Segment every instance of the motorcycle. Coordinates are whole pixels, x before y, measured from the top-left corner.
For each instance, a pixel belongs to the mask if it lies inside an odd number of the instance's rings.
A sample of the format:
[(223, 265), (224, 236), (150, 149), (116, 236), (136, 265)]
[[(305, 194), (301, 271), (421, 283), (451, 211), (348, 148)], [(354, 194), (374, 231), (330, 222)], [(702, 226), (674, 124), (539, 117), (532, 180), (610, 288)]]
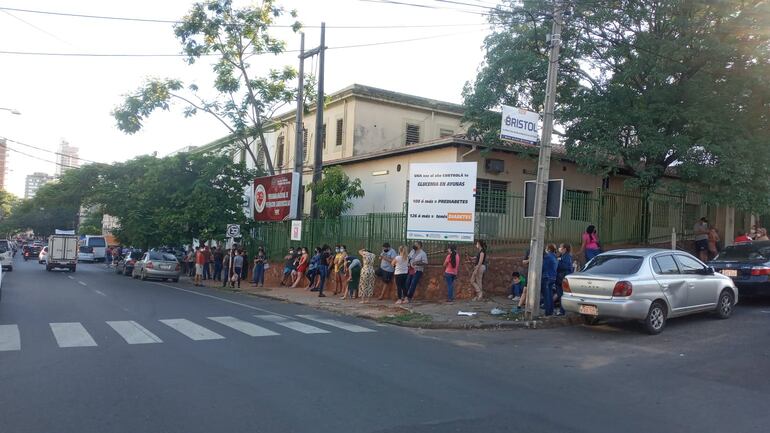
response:
[(24, 253), (24, 261), (27, 261), (29, 258), (29, 252), (27, 251), (25, 252)]

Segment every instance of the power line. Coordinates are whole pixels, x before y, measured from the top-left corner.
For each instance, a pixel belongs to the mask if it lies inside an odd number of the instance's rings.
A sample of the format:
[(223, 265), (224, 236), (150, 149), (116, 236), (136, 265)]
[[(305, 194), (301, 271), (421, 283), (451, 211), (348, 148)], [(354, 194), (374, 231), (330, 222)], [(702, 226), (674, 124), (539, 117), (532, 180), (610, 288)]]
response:
[(27, 147), (37, 150), (46, 152), (54, 154), (58, 156), (63, 156), (89, 163), (98, 164), (102, 164), (102, 163), (95, 161), (66, 154), (65, 154), (47, 149), (32, 145), (20, 142), (6, 137), (2, 137), (2, 141), (3, 140)]
[(8, 150), (34, 159), (49, 163), (65, 168), (71, 168), (76, 169), (81, 167), (76, 166), (72, 166), (62, 163), (56, 162), (43, 158), (15, 149), (11, 147), (6, 144), (5, 146), (0, 146), (0, 147), (4, 147)]
[[(180, 24), (184, 21), (176, 20), (172, 20), (148, 18), (93, 15), (62, 12), (15, 8), (4, 7), (0, 7), (0, 11), (9, 11), (33, 14), (78, 18), (119, 21), (138, 22), (168, 24)], [(486, 25), (486, 23), (463, 23), (459, 24), (428, 24), (406, 25), (327, 25), (326, 28), (342, 29), (382, 29), (405, 28), (425, 28), (456, 27)], [(268, 27), (281, 28), (293, 28), (293, 25), (285, 25), (273, 24)], [(302, 28), (321, 28), (317, 25), (303, 25)]]
[[(177, 54), (119, 53), (95, 53), (47, 52), (6, 51), (0, 51), (0, 54), (15, 55), (46, 56), (75, 57), (123, 57), (127, 58), (144, 57), (187, 57), (187, 55), (181, 53)], [(328, 47), (329, 50), (358, 48), (365, 47), (386, 45), (419, 41), (475, 33), (483, 29), (477, 29), (472, 31), (449, 33), (415, 38), (349, 45), (332, 47)], [(298, 53), (300, 50), (285, 50), (280, 53)], [(274, 54), (265, 52), (256, 55), (272, 55)], [(205, 54), (202, 56), (217, 56), (220, 54)]]

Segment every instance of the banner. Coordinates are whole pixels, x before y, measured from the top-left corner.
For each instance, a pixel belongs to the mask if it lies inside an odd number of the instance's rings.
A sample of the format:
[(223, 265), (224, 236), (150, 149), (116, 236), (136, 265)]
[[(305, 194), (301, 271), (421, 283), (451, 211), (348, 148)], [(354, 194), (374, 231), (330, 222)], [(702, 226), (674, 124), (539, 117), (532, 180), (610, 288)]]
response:
[(295, 219), (297, 216), (297, 204), (299, 192), (299, 174), (295, 172), (263, 177), (255, 179), (253, 191), (254, 213), (254, 219), (257, 221), (279, 221)]
[(540, 138), (539, 123), (540, 118), (538, 113), (519, 108), (502, 105), (502, 116), (500, 138), (506, 140), (527, 144), (537, 144)]
[(443, 240), (455, 242), (473, 242), (475, 225), (475, 199), (477, 163), (470, 162), (466, 163), (410, 163), (407, 232), (407, 239), (434, 240)]

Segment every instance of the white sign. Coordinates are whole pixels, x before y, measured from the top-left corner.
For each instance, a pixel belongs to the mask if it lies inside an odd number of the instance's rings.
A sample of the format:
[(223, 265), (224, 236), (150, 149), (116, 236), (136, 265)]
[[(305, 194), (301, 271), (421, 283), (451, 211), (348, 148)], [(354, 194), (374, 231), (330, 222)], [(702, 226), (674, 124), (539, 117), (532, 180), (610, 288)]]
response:
[(227, 237), (234, 238), (240, 237), (240, 226), (237, 224), (229, 224), (227, 227)]
[(290, 237), (291, 241), (301, 241), (302, 227), (302, 221), (300, 220), (292, 220)]
[(527, 144), (537, 144), (540, 138), (539, 127), (539, 122), (540, 118), (538, 113), (522, 109), (503, 105), (502, 108), (502, 117), (500, 139), (507, 140)]
[(407, 230), (407, 239), (432, 240), (441, 240), (457, 242), (473, 242), (475, 223), (475, 199), (477, 163), (470, 162), (466, 163), (430, 163), (410, 164)]

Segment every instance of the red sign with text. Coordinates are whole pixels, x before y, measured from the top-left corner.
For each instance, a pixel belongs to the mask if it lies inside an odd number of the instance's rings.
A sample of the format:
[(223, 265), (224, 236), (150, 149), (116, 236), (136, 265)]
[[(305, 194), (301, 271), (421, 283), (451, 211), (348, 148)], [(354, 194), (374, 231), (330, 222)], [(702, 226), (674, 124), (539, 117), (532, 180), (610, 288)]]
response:
[(253, 196), (254, 208), (254, 217), (256, 221), (279, 221), (295, 219), (297, 214), (297, 203), (299, 184), (298, 173), (287, 173), (276, 175), (257, 178), (254, 182), (254, 192)]

